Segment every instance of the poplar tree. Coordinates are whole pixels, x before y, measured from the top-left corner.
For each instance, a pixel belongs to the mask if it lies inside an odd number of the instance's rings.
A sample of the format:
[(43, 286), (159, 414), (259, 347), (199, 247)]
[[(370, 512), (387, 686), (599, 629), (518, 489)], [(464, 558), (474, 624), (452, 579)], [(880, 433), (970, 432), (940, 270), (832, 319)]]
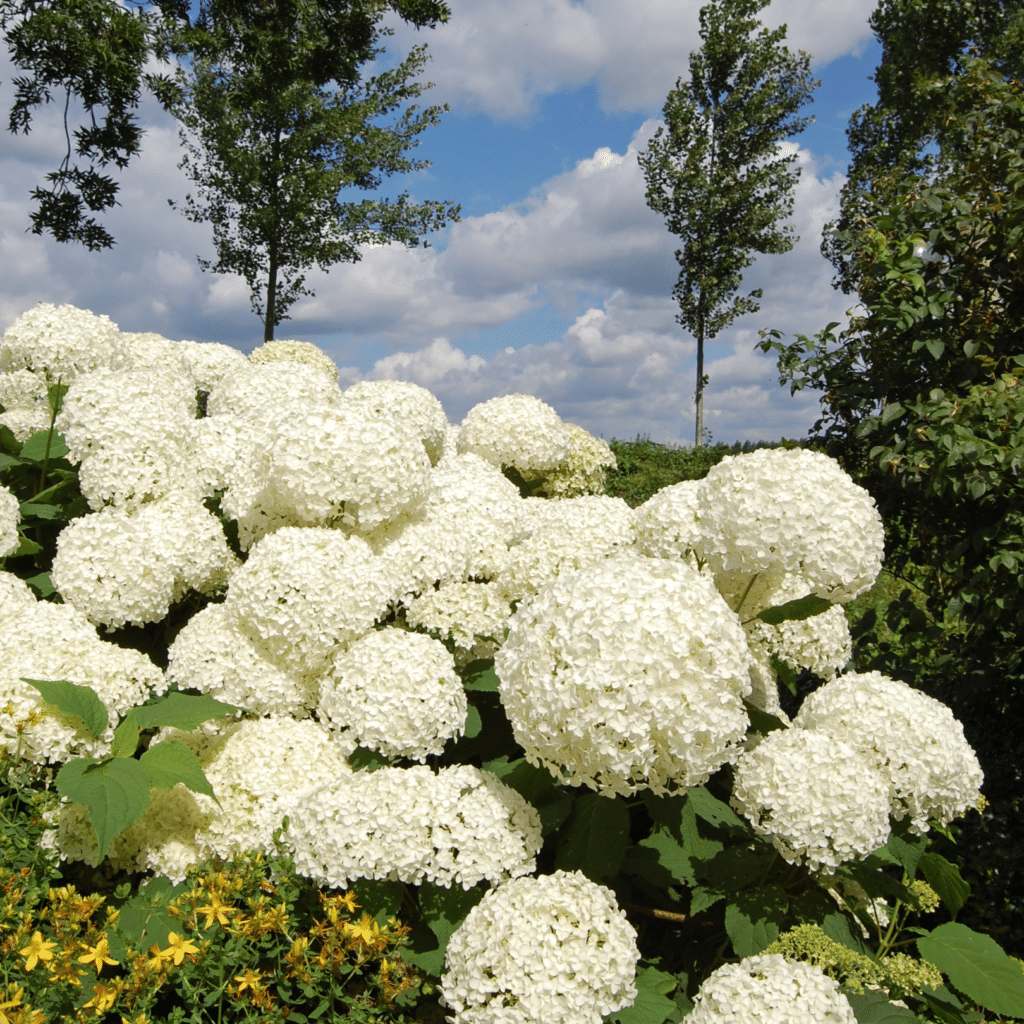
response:
[(787, 26), (768, 31), (755, 16), (770, 0), (717, 0), (700, 9), (702, 48), (689, 54), (690, 81), (678, 80), (663, 109), (668, 135), (660, 127), (639, 160), (645, 172), (648, 206), (667, 217), (669, 230), (681, 237), (684, 246), (674, 254), (682, 269), (673, 293), (682, 308), (677, 319), (697, 340), (696, 447), (703, 444), (704, 343), (742, 314), (758, 311), (762, 288), (738, 297), (743, 271), (755, 261), (750, 253), (773, 254), (789, 251), (796, 240), (791, 226), (778, 227), (778, 222), (792, 214), (794, 189), (800, 170), (792, 166), (796, 154), (782, 154), (778, 143), (801, 132), (813, 118), (796, 116), (821, 82), (810, 77), (810, 56), (802, 51), (793, 55), (783, 44)]
[[(264, 341), (269, 341), (291, 302), (313, 292), (302, 287), (305, 277), (288, 274), (317, 262), (324, 271), (337, 261), (359, 262), (358, 243), (400, 241), (414, 248), (420, 241), (415, 232), (444, 227), (446, 215), (458, 220), (459, 206), (433, 201), (411, 206), (404, 192), (393, 206), (388, 199), (341, 204), (336, 196), (343, 187), (378, 188), (381, 178), (374, 172), (405, 172), (432, 165), (425, 161), (413, 163), (401, 157), (413, 136), (437, 121), (441, 107), (431, 107), (413, 121), (413, 105), (395, 127), (376, 127), (370, 121), (421, 92), (421, 85), (404, 83), (423, 66), (425, 46), (414, 47), (406, 62), (359, 87), (359, 66), (384, 50), (374, 46), (382, 3), (361, 5), (362, 36), (338, 29), (334, 5), (307, 0), (214, 0), (201, 6), (196, 26), (191, 73), (178, 69), (187, 98), (175, 112), (181, 123), (199, 136), (204, 152), (179, 133), (193, 157), (206, 156), (205, 167), (184, 157), (181, 162), (211, 205), (202, 207), (188, 194), (186, 216), (195, 222), (212, 221), (218, 261), (198, 260), (203, 270), (244, 275), (250, 289), (253, 309), (264, 323)], [(322, 88), (333, 80), (337, 91)]]

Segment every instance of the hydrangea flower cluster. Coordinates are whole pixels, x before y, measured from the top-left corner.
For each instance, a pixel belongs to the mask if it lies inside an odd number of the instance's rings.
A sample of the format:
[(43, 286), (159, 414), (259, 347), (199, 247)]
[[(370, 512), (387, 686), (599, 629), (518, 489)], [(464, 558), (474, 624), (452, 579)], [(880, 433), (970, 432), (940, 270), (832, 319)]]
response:
[(0, 406), (4, 407), (0, 415), (0, 423), (10, 429), (18, 442), (24, 442), (34, 433), (49, 427), (52, 412), (48, 400), (47, 380), (42, 372), (20, 369), (4, 373), (0, 372)]
[(249, 354), (249, 359), (252, 364), (257, 364), (284, 360), (310, 365), (335, 381), (338, 382), (338, 367), (318, 346), (308, 342), (285, 339), (273, 339), (257, 347)]
[(748, 819), (755, 831), (767, 837), (788, 863), (807, 863), (810, 868), (830, 875), (842, 862), (867, 856), (886, 843), (890, 835), (889, 810), (889, 789), (886, 778), (850, 745), (824, 732), (793, 727), (772, 731), (752, 750), (742, 753), (736, 766), (731, 805)]
[[(212, 857), (231, 858), (234, 854), (248, 850), (274, 854), (273, 834), (305, 791), (352, 775), (352, 771), (324, 729), (315, 722), (276, 716), (262, 719), (210, 721), (191, 733), (165, 727), (150, 742), (183, 742), (195, 753), (220, 803), (179, 783), (172, 788), (154, 790), (145, 815), (113, 840), (106, 856), (116, 869), (130, 871), (152, 870), (178, 882), (185, 878), (188, 867)], [(84, 806), (64, 803), (56, 815), (57, 833), (51, 838), (63, 857), (97, 865), (99, 849)]]
[(426, 388), (411, 382), (390, 380), (363, 380), (349, 387), (342, 394), (345, 404), (356, 407), (365, 415), (387, 418), (415, 434), (422, 442), (432, 466), (436, 466), (443, 454), (443, 444), (449, 425), (441, 402)]
[(737, 456), (728, 456), (711, 468), (698, 491), (697, 506), (701, 535), (701, 556), (706, 558), (716, 576), (737, 572), (748, 579), (771, 569), (797, 574), (817, 596), (844, 604), (871, 586), (881, 567), (884, 539), (882, 520), (869, 493), (851, 480), (833, 458), (805, 449), (760, 449)]
[[(20, 739), (22, 757), (41, 765), (75, 756), (106, 757), (109, 753), (114, 727), (128, 709), (166, 691), (168, 684), (163, 674), (145, 655), (101, 640), (84, 614), (71, 605), (37, 601), (24, 583), (19, 588), (6, 581), (15, 578), (4, 572), (0, 598), (0, 709), (11, 704), (12, 712), (0, 711), (0, 740), (13, 755), (19, 742), (16, 723), (33, 713), (45, 715), (39, 722), (25, 726)], [(39, 691), (21, 679), (64, 680), (92, 688), (106, 708), (112, 723), (95, 739), (44, 701)]]
[(54, 425), (67, 442), (69, 461), (80, 462), (79, 475), (81, 490), (94, 512), (108, 505), (132, 507), (190, 486), (193, 478), (187, 454), (190, 427), (194, 421), (195, 387), (189, 375), (148, 367), (143, 370), (112, 370), (104, 368), (80, 375), (71, 384)]
[(773, 655), (787, 663), (796, 670), (807, 669), (823, 680), (831, 680), (852, 658), (852, 638), (844, 607), (834, 604), (824, 612), (802, 620), (789, 620), (774, 625), (755, 618), (745, 626), (753, 656), (762, 652), (766, 659)]
[(889, 784), (892, 814), (898, 821), (909, 815), (912, 831), (921, 834), (928, 831), (930, 818), (944, 826), (978, 803), (983, 776), (978, 759), (965, 738), (963, 728), (947, 706), (905, 683), (876, 672), (844, 674), (806, 697), (793, 725), (811, 729), (848, 744), (885, 776)]
[(509, 636), (494, 658), (500, 696), (516, 737), (531, 763), (544, 765), (557, 779), (566, 768), (569, 784), (627, 795), (647, 786), (657, 794), (704, 783), (713, 771), (736, 758), (749, 721), (741, 699), (750, 693), (749, 656), (742, 626), (708, 579), (683, 563), (626, 553), (547, 582), (534, 597), (521, 604), (509, 622)]
[(18, 527), (21, 518), (20, 509), (20, 504), (16, 496), (4, 485), (0, 484), (0, 559), (10, 555), (18, 549), (20, 542)]
[(566, 423), (570, 438), (570, 450), (564, 466), (547, 474), (542, 485), (533, 493), (551, 498), (570, 498), (587, 494), (603, 494), (605, 487), (606, 468), (617, 468), (617, 460), (609, 445), (603, 439), (595, 437), (583, 428), (571, 423)]
[(640, 955), (636, 943), (636, 934), (609, 888), (590, 881), (580, 872), (557, 871), (550, 875), (514, 879), (486, 893), (449, 940), (441, 988), (444, 1004), (455, 1012), (447, 1019), (454, 1024), (535, 1024), (542, 1021), (563, 1024), (598, 1024), (605, 1015), (631, 1005), (638, 994), (633, 980)]
[(77, 375), (102, 367), (117, 369), (127, 365), (128, 360), (117, 324), (104, 315), (100, 316), (67, 304), (58, 306), (40, 301), (36, 306), (19, 316), (6, 330), (0, 340), (0, 371), (8, 373), (22, 369), (43, 373), (48, 383), (56, 383), (59, 376), (64, 384), (70, 384)]
[(818, 967), (798, 961), (787, 961), (781, 954), (764, 954), (743, 959), (738, 964), (727, 964), (714, 971), (702, 984), (695, 1000), (694, 1008), (686, 1018), (687, 1024), (748, 1024), (755, 1021), (759, 1024), (856, 1024), (857, 1019), (849, 1002), (840, 990), (838, 982), (828, 976)]
[(52, 583), (66, 601), (87, 615), (91, 622), (111, 627), (160, 621), (191, 588), (209, 594), (224, 586), (238, 561), (229, 548), (220, 523), (192, 493), (175, 492), (136, 507), (106, 506), (99, 511), (73, 520), (59, 534), (51, 572)]
[(525, 478), (541, 476), (558, 469), (568, 458), (571, 448), (570, 435), (568, 429), (553, 408), (534, 396), (517, 393), (491, 399), (473, 407), (462, 422), (458, 442), (458, 452), (474, 452), (498, 467), (512, 466)]
[(685, 560), (696, 568), (698, 563), (694, 552), (700, 549), (701, 527), (697, 509), (697, 496), (702, 481), (680, 481), (662, 488), (634, 510), (636, 546), (644, 555)]
[(400, 880), (412, 884), (431, 882), (447, 887), (457, 884), (468, 890), (484, 879), (493, 884), (533, 872), (542, 842), (540, 814), (518, 793), (490, 773), (468, 765), (445, 767), (436, 774), (427, 766), (419, 765), (408, 768), (384, 768), (371, 772), (362, 771), (306, 791), (289, 812), (290, 820), (286, 835), (298, 872), (320, 885), (343, 888), (357, 878)]
[(333, 656), (328, 670), (320, 683), (319, 721), (331, 730), (342, 752), (348, 756), (358, 746), (378, 750), (386, 756), (403, 757), (422, 762), (430, 755), (440, 755), (446, 742), (464, 732), (468, 704), (462, 681), (456, 673), (454, 658), (440, 642), (428, 636), (388, 626), (382, 630), (371, 631)]
[[(455, 664), (458, 669), (475, 658), (492, 658), (504, 639), (504, 632), (511, 614), (510, 604), (501, 595), (496, 583), (453, 582), (428, 591), (409, 602), (405, 615), (405, 622), (410, 626), (439, 632), (441, 639), (453, 639), (456, 645)], [(492, 636), (499, 642), (476, 641), (477, 636)]]

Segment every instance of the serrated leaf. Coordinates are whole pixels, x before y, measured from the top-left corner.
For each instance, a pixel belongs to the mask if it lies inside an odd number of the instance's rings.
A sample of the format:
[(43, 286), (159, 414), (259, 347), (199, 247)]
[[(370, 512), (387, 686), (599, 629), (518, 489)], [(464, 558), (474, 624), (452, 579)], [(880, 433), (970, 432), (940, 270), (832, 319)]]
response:
[(859, 993), (844, 991), (843, 993), (849, 1002), (859, 1024), (917, 1024), (917, 1015), (908, 1009), (894, 1005), (884, 994), (870, 991)]
[(918, 865), (925, 879), (938, 895), (948, 909), (954, 919), (959, 911), (966, 903), (970, 895), (970, 885), (961, 877), (958, 867), (940, 855), (932, 852), (927, 852), (920, 857)]
[(23, 520), (32, 517), (48, 521), (66, 519), (64, 508), (60, 505), (39, 503), (33, 500), (20, 503), (20, 512)]
[(110, 752), (113, 757), (131, 757), (137, 749), (140, 735), (138, 727), (133, 720), (126, 718), (114, 731)]
[(695, 916), (701, 913), (725, 897), (725, 893), (720, 889), (696, 885), (692, 891), (690, 909), (690, 915)]
[(466, 718), (463, 731), (463, 736), (467, 739), (472, 739), (480, 735), (483, 729), (482, 719), (478, 708), (473, 703), (468, 703)]
[(38, 594), (41, 599), (47, 598), (56, 592), (56, 588), (53, 585), (49, 572), (44, 572), (26, 579), (25, 582)]
[(354, 771), (366, 769), (371, 771), (386, 767), (390, 764), (389, 760), (378, 751), (359, 746), (346, 758), (350, 766)]
[(15, 558), (33, 555), (40, 553), (43, 549), (41, 545), (27, 537), (23, 533), (19, 533), (19, 544), (17, 548), (9, 557)]
[(981, 1020), (980, 1016), (968, 1014), (964, 1011), (961, 1003), (943, 986), (941, 994), (935, 990), (918, 992), (915, 997), (926, 1004), (931, 1012), (940, 1024), (961, 1024), (972, 1019)]
[(220, 803), (203, 771), (198, 758), (194, 751), (181, 741), (166, 740), (153, 745), (140, 756), (139, 761), (149, 778), (151, 786), (162, 789), (170, 789), (179, 782), (183, 782), (191, 791), (211, 796), (220, 807)]
[(352, 882), (348, 889), (354, 891), (360, 913), (367, 913), (382, 927), (389, 918), (397, 917), (406, 890), (403, 882), (362, 878)]
[(434, 976), (439, 976), (443, 973), (445, 953), (451, 936), (458, 928), (472, 909), (480, 902), (487, 890), (475, 887), (467, 891), (460, 886), (443, 887), (432, 883), (422, 883), (418, 890), (418, 902), (425, 921), (436, 939), (437, 944), (435, 948), (413, 952), (408, 958), (403, 950), (403, 957), (411, 960), (414, 965)]
[(747, 698), (743, 698), (743, 702), (752, 726), (759, 733), (766, 735), (772, 731), (788, 728), (777, 716), (769, 714), (750, 702)]
[(775, 625), (785, 621), (804, 620), (827, 611), (833, 603), (810, 593), (807, 596), (789, 601), (781, 605), (763, 610), (755, 617), (767, 623)]
[(155, 727), (173, 727), (185, 731), (191, 731), (207, 720), (219, 718), (244, 710), (231, 705), (217, 701), (208, 694), (196, 695), (187, 695), (172, 691), (160, 700), (152, 704), (130, 709), (124, 719), (131, 717), (141, 731)]
[(593, 881), (598, 882), (616, 875), (622, 864), (629, 838), (629, 812), (623, 801), (593, 793), (577, 798), (567, 826), (563, 829), (564, 840), (555, 855), (555, 868), (570, 872), (579, 870)]
[(481, 768), (494, 774), (506, 785), (515, 790), (531, 804), (537, 806), (542, 799), (549, 794), (554, 787), (555, 781), (550, 772), (543, 768), (531, 765), (524, 757), (511, 762), (506, 755), (498, 760), (484, 763)]
[(675, 1002), (666, 996), (678, 987), (678, 980), (671, 975), (652, 966), (645, 966), (636, 971), (635, 981), (637, 996), (632, 1005), (607, 1016), (602, 1020), (619, 1024), (661, 1024), (677, 1017), (677, 1007)]
[(1009, 957), (991, 937), (976, 932), (957, 922), (948, 922), (937, 927), (931, 933), (916, 940), (920, 955), (944, 972), (953, 986), (978, 1005), (1004, 1016), (1024, 1017), (1024, 974), (1018, 962)]
[(72, 802), (85, 805), (89, 812), (88, 817), (96, 833), (99, 847), (99, 857), (102, 862), (113, 839), (144, 815), (150, 801), (150, 785), (148, 775), (140, 762), (129, 758), (113, 758), (101, 763), (92, 758), (77, 758), (66, 763), (56, 775), (55, 784), (58, 792)]
[(97, 695), (90, 687), (69, 682), (65, 680), (53, 681), (34, 680), (22, 677), (22, 681), (39, 691), (45, 702), (51, 705), (69, 719), (79, 721), (90, 737), (96, 738), (104, 732), (110, 723), (107, 710)]
[(659, 889), (666, 889), (678, 882), (691, 887), (697, 884), (691, 861), (685, 850), (669, 833), (664, 827), (659, 827), (629, 851), (623, 863), (623, 871), (643, 878)]
[(772, 653), (769, 657), (769, 662), (772, 669), (778, 678), (778, 680), (784, 684), (793, 696), (797, 695), (796, 674), (793, 668), (776, 654)]

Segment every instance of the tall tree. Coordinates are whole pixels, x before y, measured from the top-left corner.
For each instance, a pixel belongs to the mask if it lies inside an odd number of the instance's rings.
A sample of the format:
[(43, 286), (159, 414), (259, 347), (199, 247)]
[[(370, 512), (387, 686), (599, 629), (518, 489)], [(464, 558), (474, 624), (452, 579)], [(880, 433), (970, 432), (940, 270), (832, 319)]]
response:
[[(30, 132), (31, 108), (52, 100), (51, 87), (64, 93), (67, 154), (59, 169), (46, 175), (55, 187), (30, 193), (39, 206), (30, 215), (32, 233), (50, 232), (57, 241), (82, 243), (92, 252), (115, 245), (114, 237), (85, 211), (103, 211), (117, 204), (118, 184), (95, 170), (112, 162), (123, 170), (140, 148), (142, 133), (131, 112), (137, 107), (142, 86), (150, 89), (167, 112), (182, 101), (182, 89), (167, 75), (142, 74), (142, 68), (151, 55), (161, 60), (189, 55), (193, 36), (188, 0), (153, 0), (153, 10), (141, 11), (146, 1), (126, 0), (141, 9), (128, 12), (115, 0), (0, 0), (0, 20), (13, 64), (34, 74), (15, 78), (16, 99), (10, 111), (9, 132)], [(391, 7), (408, 23), (431, 27), (448, 17), (448, 8), (437, 0), (333, 0), (323, 6), (336, 17), (322, 24), (326, 31), (351, 32), (353, 49), (357, 49), (372, 14)], [(87, 170), (69, 166), (72, 151), (67, 118), (72, 97), (81, 99), (93, 127), (76, 129), (77, 154), (92, 161)], [(108, 108), (102, 125), (97, 125), (96, 108)]]
[(842, 192), (839, 218), (826, 226), (821, 250), (837, 269), (836, 285), (848, 294), (857, 290), (856, 262), (846, 248), (846, 233), (863, 224), (870, 213), (863, 198), (878, 178), (899, 178), (912, 173), (928, 178), (957, 166), (950, 135), (960, 120), (950, 106), (955, 97), (948, 87), (951, 80), (965, 75), (965, 58), (984, 57), (992, 70), (1008, 80), (1024, 75), (1024, 37), (1021, 32), (1021, 3), (1016, 0), (881, 0), (868, 22), (883, 50), (873, 78), (878, 90), (877, 102), (860, 107), (853, 115), (847, 130), (851, 160)]
[(750, 253), (775, 254), (791, 250), (795, 240), (791, 226), (776, 226), (793, 211), (793, 190), (800, 171), (792, 166), (796, 154), (783, 155), (778, 143), (799, 133), (814, 119), (795, 116), (821, 82), (810, 77), (810, 56), (802, 51), (794, 55), (783, 44), (787, 26), (769, 31), (755, 16), (770, 0), (717, 0), (700, 9), (702, 49), (689, 54), (690, 81), (678, 80), (663, 109), (669, 135), (663, 141), (660, 127), (639, 161), (645, 172), (648, 206), (668, 217), (669, 230), (683, 239), (683, 248), (674, 253), (682, 268), (674, 293), (682, 310), (677, 318), (697, 339), (696, 447), (703, 444), (704, 343), (742, 314), (758, 311), (762, 288), (737, 297), (743, 270), (755, 262)]
[[(179, 69), (179, 80), (187, 84), (185, 102), (174, 111), (182, 123), (200, 136), (208, 163), (202, 169), (185, 157), (181, 162), (212, 205), (203, 209), (187, 194), (188, 218), (212, 222), (219, 261), (198, 260), (203, 269), (243, 275), (250, 288), (253, 310), (263, 320), (265, 342), (300, 294), (311, 295), (301, 275), (290, 281), (286, 271), (308, 266), (315, 260), (323, 270), (339, 261), (360, 261), (358, 243), (400, 241), (413, 247), (420, 243), (415, 232), (443, 227), (446, 215), (457, 221), (460, 207), (435, 201), (410, 206), (405, 192), (393, 206), (389, 200), (342, 204), (336, 196), (347, 185), (372, 190), (380, 185), (379, 169), (389, 175), (430, 166), (428, 161), (413, 163), (400, 157), (414, 135), (438, 121), (439, 107), (431, 107), (412, 123), (413, 105), (395, 127), (379, 128), (369, 122), (423, 89), (405, 81), (423, 66), (425, 46), (415, 47), (404, 64), (367, 82), (358, 98), (359, 66), (384, 49), (373, 46), (378, 34), (374, 25), (384, 4), (364, 4), (357, 21), (342, 30), (328, 5), (309, 0), (210, 0), (197, 18), (192, 72)], [(181, 139), (195, 158), (201, 154), (181, 130)], [(334, 92), (321, 88), (333, 79), (340, 87)], [(228, 230), (237, 221), (237, 240)]]

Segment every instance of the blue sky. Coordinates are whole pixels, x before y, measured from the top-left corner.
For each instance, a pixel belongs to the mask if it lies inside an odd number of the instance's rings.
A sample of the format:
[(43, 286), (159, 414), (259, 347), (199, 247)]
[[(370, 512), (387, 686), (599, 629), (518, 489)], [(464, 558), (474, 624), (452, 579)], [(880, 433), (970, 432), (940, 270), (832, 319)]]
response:
[[(360, 262), (302, 269), (312, 295), (293, 303), (275, 336), (316, 342), (339, 364), (342, 386), (364, 379), (398, 378), (422, 384), (437, 395), (454, 424), (479, 402), (514, 391), (540, 396), (566, 420), (606, 438), (692, 444), (696, 343), (676, 321), (677, 237), (645, 202), (645, 180), (637, 158), (661, 123), (662, 106), (700, 42), (697, 0), (447, 0), (452, 16), (443, 26), (415, 31), (390, 11), (378, 24), (396, 30), (377, 42), (386, 51), (362, 68), (364, 81), (402, 62), (415, 44), (428, 44), (418, 107), (451, 106), (405, 155), (433, 166), (384, 179), (379, 191), (344, 190), (341, 200), (396, 197), (461, 203), (461, 220), (427, 236), (432, 247), (362, 246)], [(109, 316), (123, 331), (154, 331), (168, 338), (225, 342), (248, 352), (263, 340), (243, 277), (202, 272), (195, 257), (217, 260), (210, 223), (194, 224), (166, 203), (198, 192), (179, 162), (185, 153), (175, 120), (145, 91), (136, 118), (147, 134), (129, 168), (106, 170), (120, 183), (119, 205), (97, 217), (119, 243), (98, 253), (29, 233), (30, 194), (64, 158), (63, 102), (36, 108), (29, 135), (0, 134), (0, 330), (38, 302), (67, 303)], [(743, 291), (762, 286), (761, 310), (738, 319), (705, 347), (705, 422), (716, 442), (804, 436), (819, 414), (817, 394), (780, 387), (774, 359), (755, 350), (759, 327), (812, 335), (832, 320), (843, 322), (854, 299), (831, 288), (832, 268), (819, 252), (822, 225), (834, 216), (848, 161), (845, 130), (852, 112), (877, 96), (870, 80), (881, 52), (867, 25), (875, 0), (850, 0), (841, 6), (816, 0), (776, 0), (760, 14), (768, 27), (787, 22), (789, 48), (809, 51), (822, 84), (806, 111), (818, 120), (793, 141), (801, 169), (792, 221), (801, 239), (789, 254), (759, 257), (745, 275)], [(20, 69), (0, 47), (0, 106), (5, 126)], [(88, 121), (83, 108), (71, 107), (69, 129)], [(394, 125), (405, 106), (377, 121)], [(171, 72), (153, 60), (147, 70)]]

